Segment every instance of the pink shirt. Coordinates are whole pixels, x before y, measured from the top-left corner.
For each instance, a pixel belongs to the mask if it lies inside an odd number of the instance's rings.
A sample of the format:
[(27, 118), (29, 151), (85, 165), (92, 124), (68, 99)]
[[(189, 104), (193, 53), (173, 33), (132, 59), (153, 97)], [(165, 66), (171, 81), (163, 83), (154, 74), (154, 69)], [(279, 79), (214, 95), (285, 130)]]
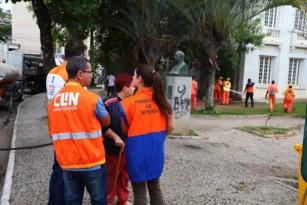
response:
[(196, 95), (197, 93), (198, 84), (197, 83), (195, 80), (192, 80), (192, 88), (191, 93), (192, 95)]

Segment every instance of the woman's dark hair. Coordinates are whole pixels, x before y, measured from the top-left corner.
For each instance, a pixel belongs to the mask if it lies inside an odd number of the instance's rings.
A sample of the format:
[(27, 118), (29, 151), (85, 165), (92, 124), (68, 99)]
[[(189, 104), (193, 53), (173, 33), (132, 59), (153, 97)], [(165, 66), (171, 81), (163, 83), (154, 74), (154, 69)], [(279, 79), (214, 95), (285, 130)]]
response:
[(144, 82), (145, 87), (151, 87), (153, 91), (153, 99), (154, 101), (158, 106), (161, 112), (167, 117), (168, 117), (172, 114), (172, 110), (168, 101), (166, 98), (165, 92), (163, 86), (163, 82), (161, 77), (159, 73), (154, 70), (154, 67), (151, 66), (146, 64), (139, 64), (141, 65), (137, 66), (136, 71), (135, 71), (137, 76), (141, 76)]

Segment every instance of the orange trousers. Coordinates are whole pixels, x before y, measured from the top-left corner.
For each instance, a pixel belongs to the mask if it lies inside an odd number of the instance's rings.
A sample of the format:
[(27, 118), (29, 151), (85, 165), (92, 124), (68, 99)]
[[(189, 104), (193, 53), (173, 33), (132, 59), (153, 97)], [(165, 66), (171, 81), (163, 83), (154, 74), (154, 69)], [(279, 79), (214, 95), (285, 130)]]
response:
[(197, 95), (196, 94), (192, 94), (191, 97), (191, 106), (192, 110), (195, 110), (196, 109), (197, 101)]
[(223, 91), (223, 99), (221, 104), (224, 105), (228, 105), (229, 103), (229, 92), (225, 91)]
[(288, 112), (286, 113), (291, 113), (291, 111), (293, 103), (294, 100), (292, 99), (284, 99), (284, 104), (283, 102), (284, 109)]
[(214, 92), (214, 99), (217, 100), (221, 100), (221, 90), (219, 89), (215, 89)]
[(269, 99), (270, 112), (273, 112), (275, 107), (276, 101), (276, 96), (269, 96), (268, 101)]

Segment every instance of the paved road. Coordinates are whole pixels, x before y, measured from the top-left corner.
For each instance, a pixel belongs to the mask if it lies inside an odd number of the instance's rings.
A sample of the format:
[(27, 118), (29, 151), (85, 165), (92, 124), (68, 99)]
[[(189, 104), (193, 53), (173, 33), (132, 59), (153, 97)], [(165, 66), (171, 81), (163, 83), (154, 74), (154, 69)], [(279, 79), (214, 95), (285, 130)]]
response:
[[(10, 147), (13, 130), (14, 123), (16, 115), (17, 108), (20, 103), (21, 102), (15, 101), (14, 101), (12, 110), (10, 112), (5, 110), (2, 108), (0, 108), (0, 148), (6, 148)], [(4, 178), (6, 170), (9, 153), (8, 151), (0, 151), (0, 194), (2, 191), (3, 184), (4, 182)], [(29, 95), (24, 95), (24, 99), (26, 99), (31, 96)]]
[[(202, 205), (206, 204), (223, 205), (233, 204), (252, 205), (292, 205), (297, 204), (297, 190), (283, 181), (287, 178), (296, 174), (298, 162), (297, 154), (293, 149), (293, 144), (302, 142), (302, 129), (298, 130), (295, 137), (284, 139), (263, 138), (233, 129), (243, 125), (263, 125), (266, 117), (240, 117), (191, 117), (191, 126), (199, 135), (206, 136), (207, 140), (195, 140), (167, 139), (165, 147), (166, 151), (166, 162), (163, 176), (161, 182), (165, 200), (167, 205)], [(48, 196), (48, 186), (52, 163), (52, 146), (37, 149), (16, 151), (15, 165), (12, 190), (10, 200), (12, 205), (29, 204), (46, 204)], [(16, 146), (22, 146), (50, 142), (47, 132), (47, 127), (45, 119), (46, 113), (43, 94), (31, 98), (20, 108), (23, 113), (20, 117), (18, 127), (18, 134)], [(304, 123), (303, 119), (283, 117), (274, 117), (269, 121), (269, 125), (290, 126), (300, 126)], [(87, 197), (84, 204), (89, 204)]]

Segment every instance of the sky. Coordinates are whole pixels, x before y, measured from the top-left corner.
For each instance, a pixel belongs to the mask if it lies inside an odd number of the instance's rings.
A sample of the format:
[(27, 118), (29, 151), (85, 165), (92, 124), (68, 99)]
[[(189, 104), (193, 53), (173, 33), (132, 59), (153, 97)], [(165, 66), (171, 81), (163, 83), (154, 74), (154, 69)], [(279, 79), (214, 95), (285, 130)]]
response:
[(12, 10), (12, 3), (10, 1), (7, 3), (5, 3), (5, 0), (0, 0), (1, 3), (0, 4), (2, 9), (7, 10)]

